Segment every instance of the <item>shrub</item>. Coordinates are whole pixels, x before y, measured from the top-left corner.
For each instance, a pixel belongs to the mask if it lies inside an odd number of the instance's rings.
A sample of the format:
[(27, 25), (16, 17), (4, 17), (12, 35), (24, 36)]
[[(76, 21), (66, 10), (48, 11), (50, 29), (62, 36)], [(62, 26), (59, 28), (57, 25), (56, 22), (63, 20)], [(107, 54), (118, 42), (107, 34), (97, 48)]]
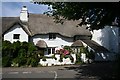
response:
[(85, 53), (86, 52), (84, 47), (80, 47), (80, 53)]
[(3, 41), (2, 48), (2, 54), (3, 60), (2, 58), (3, 66), (3, 67), (10, 66), (12, 64), (19, 64), (19, 66), (29, 65), (33, 66), (37, 66), (39, 62), (38, 54), (36, 52), (37, 48), (35, 47), (33, 43), (27, 42), (22, 42), (16, 41), (18, 42), (11, 43), (8, 41)]
[(12, 57), (15, 58), (18, 56), (18, 52), (21, 48), (21, 42), (20, 41), (16, 41), (18, 42), (14, 42), (11, 46), (12, 50)]
[(12, 46), (11, 42), (7, 41), (3, 41), (2, 44), (2, 57), (6, 56), (11, 55), (12, 51), (11, 45)]
[(44, 61), (46, 61), (46, 57), (45, 56), (41, 59)]
[(79, 53), (77, 54), (76, 55), (76, 64), (78, 64), (82, 63), (81, 56), (81, 54)]
[(10, 67), (12, 62), (11, 63), (11, 58), (9, 56), (6, 56), (2, 57), (2, 67)]
[(87, 56), (88, 58), (94, 60), (95, 58), (95, 53), (91, 50)]
[(58, 61), (63, 62), (64, 55), (62, 54), (60, 54), (60, 60)]
[(34, 54), (37, 49), (33, 43), (29, 42), (27, 48), (28, 46), (28, 52), (26, 53), (31, 54), (33, 53)]
[(70, 55), (70, 57), (69, 57), (72, 63), (74, 62), (74, 58)]
[(3, 41), (2, 44), (2, 66), (5, 67), (9, 67), (11, 64), (11, 59), (12, 61), (11, 55), (12, 57), (12, 53), (11, 44), (12, 46), (11, 42), (7, 41)]
[(19, 65), (19, 59), (18, 58), (14, 58), (12, 61), (12, 65), (15, 67), (18, 67)]
[(90, 59), (94, 60), (95, 58), (95, 54), (92, 50), (90, 51), (89, 52), (88, 47), (81, 47), (81, 53), (85, 53), (87, 58)]
[(34, 67), (38, 66), (38, 64), (39, 60), (34, 58), (35, 57), (30, 57), (29, 59), (28, 57), (27, 64), (29, 66)]
[(69, 53), (73, 53), (73, 52), (70, 46), (64, 46), (64, 49), (69, 51)]

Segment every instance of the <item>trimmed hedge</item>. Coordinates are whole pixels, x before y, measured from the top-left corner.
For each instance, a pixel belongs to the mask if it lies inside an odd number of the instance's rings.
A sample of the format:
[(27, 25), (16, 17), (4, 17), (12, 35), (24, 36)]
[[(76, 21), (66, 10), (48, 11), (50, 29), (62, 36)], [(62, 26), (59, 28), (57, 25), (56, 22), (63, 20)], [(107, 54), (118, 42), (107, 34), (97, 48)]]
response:
[(34, 67), (38, 65), (39, 61), (38, 52), (37, 54), (37, 49), (34, 45), (33, 43), (29, 42), (22, 42), (18, 41), (13, 43), (11, 43), (8, 41), (3, 41), (2, 46), (2, 66), (5, 67), (10, 67), (12, 64), (12, 66), (16, 66), (16, 63), (18, 67), (23, 66), (34, 66)]

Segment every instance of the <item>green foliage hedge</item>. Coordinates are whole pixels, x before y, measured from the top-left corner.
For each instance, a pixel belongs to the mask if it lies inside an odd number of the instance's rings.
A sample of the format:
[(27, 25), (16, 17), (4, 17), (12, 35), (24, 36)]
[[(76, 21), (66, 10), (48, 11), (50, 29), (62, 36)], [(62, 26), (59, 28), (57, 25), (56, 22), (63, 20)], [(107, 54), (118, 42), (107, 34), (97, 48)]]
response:
[(5, 67), (10, 67), (11, 65), (15, 66), (15, 64), (19, 64), (16, 66), (20, 66), (18, 67), (23, 66), (33, 66), (34, 67), (38, 65), (39, 61), (38, 53), (36, 52), (37, 48), (35, 47), (33, 43), (29, 42), (19, 42), (19, 41), (12, 43), (8, 41), (3, 41), (2, 44), (2, 66)]

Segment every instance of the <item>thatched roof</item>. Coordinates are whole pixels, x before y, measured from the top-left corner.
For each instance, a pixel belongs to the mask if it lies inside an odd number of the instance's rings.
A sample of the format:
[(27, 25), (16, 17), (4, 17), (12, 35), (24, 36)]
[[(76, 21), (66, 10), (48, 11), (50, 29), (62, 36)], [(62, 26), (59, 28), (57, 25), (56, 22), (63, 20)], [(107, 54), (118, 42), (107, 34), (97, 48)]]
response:
[[(31, 32), (30, 32), (26, 23), (22, 23), (19, 19), (19, 17), (2, 17), (2, 34), (4, 34), (6, 32), (12, 27), (17, 24), (19, 24), (24, 30), (28, 35), (31, 35)], [(27, 27), (26, 28), (26, 26), (27, 26)]]
[(71, 46), (72, 47), (78, 47), (83, 46), (83, 42), (82, 44), (81, 40), (78, 40), (74, 42)]
[(19, 22), (19, 17), (2, 17), (2, 33), (6, 32), (9, 28), (13, 26), (14, 24)]
[(94, 50), (96, 51), (94, 52), (109, 52), (106, 48), (100, 45), (94, 41), (92, 40), (81, 40), (85, 43)]
[(63, 24), (59, 23), (55, 23), (52, 17), (49, 17), (45, 15), (41, 14), (29, 14), (29, 24), (28, 22), (29, 26), (29, 27), (33, 35), (37, 34), (41, 34), (54, 33), (58, 33), (64, 36), (71, 37), (73, 37), (75, 35), (91, 35), (89, 31), (87, 30), (85, 26), (77, 27), (76, 27), (79, 22), (80, 24), (80, 21), (65, 21)]
[[(66, 21), (68, 20), (64, 21), (64, 22), (63, 24), (59, 23), (55, 23), (52, 17), (48, 17), (47, 15), (39, 14), (29, 14), (29, 20), (27, 24), (28, 28), (26, 29), (28, 33), (29, 32), (31, 37), (32, 36), (33, 36), (37, 34), (43, 34), (54, 33), (58, 33), (64, 36), (69, 37), (74, 37), (76, 35), (86, 35), (90, 36), (91, 35), (89, 31), (89, 30), (86, 29), (86, 26), (76, 27), (79, 22), (80, 24), (80, 21)], [(3, 33), (9, 29), (10, 27), (14, 25), (14, 23), (21, 23), (19, 19), (19, 17), (3, 17), (2, 20), (3, 21), (2, 24), (3, 22), (2, 27)]]
[(41, 40), (39, 40), (36, 45), (37, 46), (40, 48), (47, 48), (47, 45), (45, 41)]

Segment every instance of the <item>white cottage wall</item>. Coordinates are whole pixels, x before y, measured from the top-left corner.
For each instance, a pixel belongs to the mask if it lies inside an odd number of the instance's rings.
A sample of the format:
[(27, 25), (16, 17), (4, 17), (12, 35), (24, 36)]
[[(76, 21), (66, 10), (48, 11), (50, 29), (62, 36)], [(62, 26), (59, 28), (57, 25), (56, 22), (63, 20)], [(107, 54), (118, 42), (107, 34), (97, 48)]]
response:
[(95, 31), (91, 32), (92, 34), (92, 40), (96, 41), (96, 42), (102, 46), (103, 46), (109, 50), (110, 51), (116, 53), (118, 53), (119, 49), (119, 28), (114, 26), (105, 26), (105, 28), (97, 30), (93, 30)]
[[(20, 25), (14, 25), (12, 28), (7, 31), (4, 35), (4, 40), (7, 40), (11, 42), (12, 44), (14, 41), (18, 41), (19, 40), (21, 42), (25, 42), (23, 41), (28, 42), (28, 35), (23, 29)], [(18, 39), (13, 39), (13, 35), (15, 34), (20, 34), (20, 38)]]
[(34, 42), (35, 46), (36, 44), (39, 40), (43, 40), (47, 43), (48, 47), (54, 47), (58, 48), (63, 46), (67, 46), (65, 45), (70, 46), (71, 46), (71, 45), (73, 42), (73, 38), (69, 38), (65, 37), (62, 36), (57, 34), (56, 37), (56, 39), (50, 39), (49, 41), (49, 35), (47, 34), (45, 35), (39, 35), (33, 36), (32, 41)]

